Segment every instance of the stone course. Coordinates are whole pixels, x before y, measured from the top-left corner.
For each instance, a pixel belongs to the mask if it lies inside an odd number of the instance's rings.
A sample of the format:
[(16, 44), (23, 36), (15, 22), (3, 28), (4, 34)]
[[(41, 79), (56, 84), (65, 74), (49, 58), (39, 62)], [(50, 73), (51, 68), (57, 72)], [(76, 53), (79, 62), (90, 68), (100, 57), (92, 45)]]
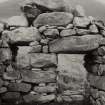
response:
[(21, 5), (22, 15), (18, 16), (14, 16), (10, 18), (4, 23), (0, 22), (0, 105), (29, 105), (36, 104), (41, 105), (47, 104), (62, 105), (66, 104), (75, 105), (105, 105), (105, 82), (104, 84), (105, 78), (105, 26), (103, 22), (91, 16), (86, 16), (83, 8), (79, 5), (72, 9), (68, 11), (68, 7), (70, 9), (63, 1), (55, 0), (48, 0), (46, 3), (46, 0), (27, 0)]

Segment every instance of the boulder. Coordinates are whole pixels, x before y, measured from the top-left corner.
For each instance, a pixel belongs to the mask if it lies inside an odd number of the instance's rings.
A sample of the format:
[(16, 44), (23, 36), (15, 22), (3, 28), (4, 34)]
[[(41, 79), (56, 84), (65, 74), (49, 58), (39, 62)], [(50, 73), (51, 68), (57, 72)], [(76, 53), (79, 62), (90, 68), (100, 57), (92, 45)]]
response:
[(25, 45), (23, 46), (27, 45), (27, 43), (35, 41), (40, 41), (41, 39), (41, 37), (39, 32), (35, 27), (23, 28), (25, 27), (21, 27), (12, 31), (5, 31), (2, 36), (2, 38), (7, 39), (4, 37), (8, 37), (10, 40), (9, 39), (10, 43), (14, 44), (15, 43), (18, 45), (23, 45), (21, 46)]
[(36, 83), (37, 84), (42, 83), (46, 83), (55, 82), (56, 80), (56, 74), (53, 72), (48, 71), (50, 72), (46, 71), (48, 72), (43, 71), (37, 71), (23, 70), (25, 71), (21, 71), (22, 79), (24, 82), (31, 83)]
[(48, 1), (44, 0), (43, 1), (41, 0), (25, 0), (27, 1), (23, 2), (24, 5), (29, 4), (37, 5), (37, 6), (42, 12), (53, 11), (66, 11), (64, 10), (68, 7), (67, 6), (64, 1), (65, 0), (59, 0), (61, 1), (57, 0), (46, 0)]
[(74, 17), (74, 18), (73, 22), (74, 26), (78, 27), (85, 28), (90, 24), (90, 19), (87, 17)]
[(72, 22), (73, 18), (73, 15), (71, 13), (59, 12), (54, 12), (50, 13), (44, 13), (39, 15), (36, 19), (33, 24), (35, 25), (33, 26), (39, 27), (45, 25), (58, 26), (65, 26)]
[(30, 60), (31, 58), (30, 62), (32, 67), (40, 68), (45, 67), (49, 67), (58, 65), (57, 64), (57, 58), (55, 54), (43, 54), (39, 53), (35, 54), (36, 53), (31, 53), (30, 56), (31, 57)]
[(14, 26), (15, 27), (17, 26), (20, 27), (18, 26), (23, 27), (27, 27), (28, 26), (28, 22), (25, 16), (23, 14), (19, 16), (13, 16), (9, 18), (8, 18), (7, 22), (8, 26)]
[(99, 47), (99, 44), (97, 44), (101, 41), (102, 37), (101, 35), (86, 35), (84, 36), (73, 36), (60, 38), (56, 40), (50, 42), (49, 45), (49, 51), (55, 53), (60, 53), (58, 52), (65, 53), (70, 53), (75, 52), (73, 53), (77, 52), (75, 53), (80, 52), (84, 52), (93, 50)]

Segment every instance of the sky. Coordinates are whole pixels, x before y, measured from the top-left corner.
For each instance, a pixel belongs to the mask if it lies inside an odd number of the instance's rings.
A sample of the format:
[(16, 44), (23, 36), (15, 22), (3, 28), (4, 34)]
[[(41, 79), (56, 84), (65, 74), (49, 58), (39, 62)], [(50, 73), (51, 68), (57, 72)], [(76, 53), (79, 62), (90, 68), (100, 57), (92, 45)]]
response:
[(1, 3), (8, 1), (9, 0), (0, 0), (0, 4)]

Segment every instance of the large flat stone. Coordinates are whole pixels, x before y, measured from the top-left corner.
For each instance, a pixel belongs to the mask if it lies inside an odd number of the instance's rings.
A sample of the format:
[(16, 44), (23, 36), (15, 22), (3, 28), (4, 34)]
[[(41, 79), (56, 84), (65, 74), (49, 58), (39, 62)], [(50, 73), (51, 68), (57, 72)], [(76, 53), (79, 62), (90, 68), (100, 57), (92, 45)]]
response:
[(57, 58), (55, 54), (43, 54), (39, 53), (35, 54), (36, 53), (31, 53), (30, 56), (31, 58), (30, 63), (31, 61), (31, 66), (34, 67), (40, 68), (41, 67), (45, 67), (56, 66), (57, 64)]
[(47, 25), (58, 26), (63, 26), (67, 25), (72, 22), (73, 18), (73, 15), (69, 13), (59, 12), (53, 12), (51, 13), (44, 13), (38, 16), (38, 18), (34, 21), (33, 25), (34, 23), (34, 26), (38, 27), (39, 26)]
[(24, 45), (25, 47), (24, 43), (26, 43), (27, 46), (27, 43), (35, 41), (40, 41), (41, 39), (41, 37), (39, 31), (34, 27), (24, 28), (26, 27), (21, 27), (12, 31), (4, 31), (2, 37), (6, 37), (7, 39), (7, 35), (8, 36), (10, 40), (9, 39), (10, 43), (17, 43), (19, 45)]
[(66, 54), (59, 54), (58, 57), (58, 68), (57, 70), (59, 71), (58, 76), (58, 82), (61, 92), (65, 91), (66, 90), (75, 91), (80, 90), (84, 90), (85, 86), (84, 88), (84, 85), (86, 81), (87, 72), (84, 67), (83, 65), (84, 63), (84, 57), (83, 55), (71, 54), (72, 55)]
[(21, 73), (22, 77), (22, 79), (24, 82), (33, 83), (37, 83), (35, 84), (42, 83), (46, 83), (55, 82), (56, 80), (56, 74), (54, 72), (50, 72), (46, 71), (48, 72), (42, 71), (33, 71), (27, 70), (25, 71), (25, 70), (20, 72), (23, 72)]
[(84, 52), (93, 50), (99, 47), (99, 44), (98, 44), (101, 40), (102, 39), (101, 35), (86, 35), (84, 36), (73, 36), (61, 38), (53, 41), (49, 43), (49, 50), (50, 52), (59, 53), (59, 52), (68, 53), (75, 52), (73, 53), (78, 52)]
[(104, 90), (105, 92), (105, 76), (96, 76), (89, 73), (88, 76), (88, 80), (91, 86), (93, 86), (97, 88), (97, 89)]

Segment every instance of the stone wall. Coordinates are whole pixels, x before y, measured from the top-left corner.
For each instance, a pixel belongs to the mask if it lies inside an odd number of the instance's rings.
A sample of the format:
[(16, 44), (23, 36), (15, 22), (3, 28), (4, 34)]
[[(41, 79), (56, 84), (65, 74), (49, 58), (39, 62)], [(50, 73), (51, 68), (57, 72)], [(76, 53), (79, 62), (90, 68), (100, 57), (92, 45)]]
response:
[[(48, 5), (46, 5), (46, 0), (38, 2), (38, 0), (33, 0), (32, 2), (28, 1), (30, 2), (25, 2), (21, 7), (23, 15), (19, 16), (14, 16), (8, 19), (6, 23), (0, 23), (0, 34), (1, 32), (0, 41), (0, 105), (8, 105), (6, 104), (15, 105), (21, 105), (26, 104), (24, 105), (41, 104), (60, 104), (83, 105), (104, 105), (105, 101), (105, 91), (104, 81), (105, 67), (105, 37), (104, 39), (105, 33), (105, 27), (103, 22), (94, 18), (90, 16), (86, 16), (82, 7), (77, 5), (74, 9), (68, 10), (67, 6), (63, 5), (64, 3), (58, 0), (48, 0)], [(53, 2), (53, 6), (51, 5)]]

